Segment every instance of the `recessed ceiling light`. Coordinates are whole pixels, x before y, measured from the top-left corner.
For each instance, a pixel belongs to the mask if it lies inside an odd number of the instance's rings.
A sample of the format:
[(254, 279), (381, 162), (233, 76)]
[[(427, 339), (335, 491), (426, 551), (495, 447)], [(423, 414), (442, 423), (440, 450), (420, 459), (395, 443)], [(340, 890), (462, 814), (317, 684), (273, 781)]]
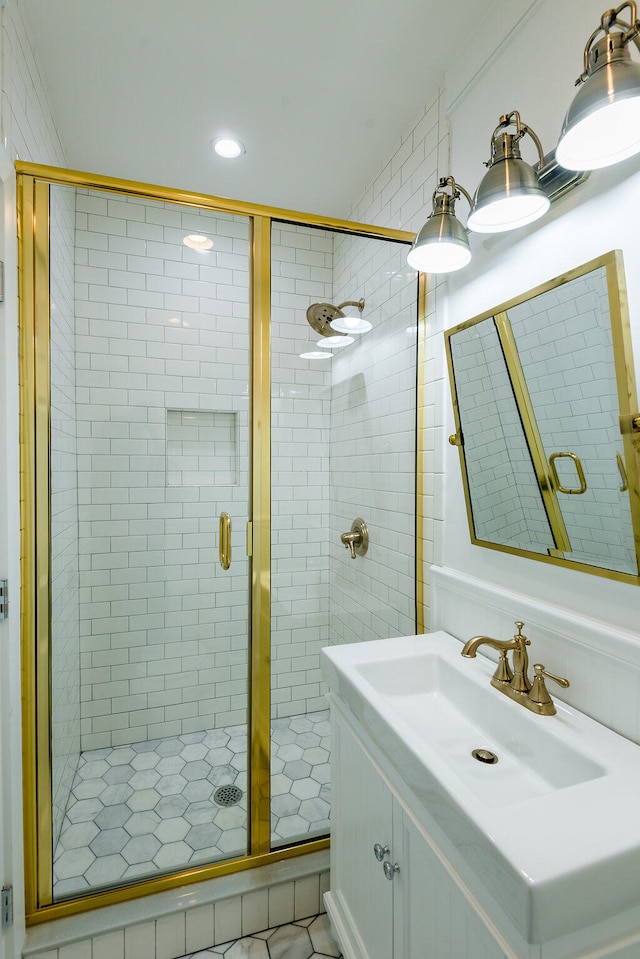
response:
[(241, 140), (229, 137), (216, 137), (211, 142), (211, 147), (218, 155), (224, 158), (236, 158), (247, 152)]
[(321, 360), (331, 358), (332, 354), (322, 351), (307, 351), (299, 354), (300, 358), (311, 360)]
[(212, 239), (204, 235), (194, 234), (184, 236), (183, 241), (184, 245), (192, 249), (204, 251), (211, 249), (214, 244)]

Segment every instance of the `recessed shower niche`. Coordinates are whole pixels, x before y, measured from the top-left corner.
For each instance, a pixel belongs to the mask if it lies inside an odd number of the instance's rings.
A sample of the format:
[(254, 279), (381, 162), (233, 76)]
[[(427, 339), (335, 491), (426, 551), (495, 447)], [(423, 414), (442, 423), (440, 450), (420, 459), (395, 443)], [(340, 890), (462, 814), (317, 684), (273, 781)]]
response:
[[(366, 638), (416, 632), (416, 504), (417, 334), (425, 290), (404, 260), (412, 235), (365, 225), (279, 212), (210, 197), (24, 165), (19, 170), (22, 369), (24, 706), (27, 913), (50, 918), (327, 847), (329, 827), (329, 728), (319, 660), (322, 645)], [(320, 366), (299, 357), (311, 332), (305, 315), (311, 303), (362, 299), (373, 328)], [(375, 535), (375, 546), (355, 565), (339, 536), (361, 514)], [(183, 240), (195, 232), (212, 240), (207, 249), (192, 249)]]
[(166, 414), (166, 469), (168, 486), (225, 486), (238, 484), (238, 414), (234, 412), (167, 409)]

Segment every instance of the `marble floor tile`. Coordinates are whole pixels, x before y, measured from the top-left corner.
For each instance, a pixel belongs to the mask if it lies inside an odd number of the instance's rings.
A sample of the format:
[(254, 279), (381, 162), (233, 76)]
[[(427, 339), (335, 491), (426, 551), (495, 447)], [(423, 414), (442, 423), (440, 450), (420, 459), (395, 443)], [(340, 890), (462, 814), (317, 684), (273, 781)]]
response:
[(183, 959), (342, 959), (340, 950), (331, 933), (330, 924), (326, 913), (254, 934), (185, 956)]
[[(231, 858), (246, 854), (247, 828), (246, 774), (247, 762), (246, 727), (234, 725), (222, 729), (203, 731), (133, 745), (87, 751), (81, 755), (54, 857), (54, 898), (59, 899), (93, 888), (104, 888), (125, 880), (169, 872), (194, 864)], [(320, 836), (329, 833), (330, 728), (327, 709), (300, 716), (276, 719), (272, 724), (272, 841), (275, 847), (306, 836)], [(237, 804), (226, 806), (216, 800), (216, 789), (225, 786), (238, 786), (242, 796)]]

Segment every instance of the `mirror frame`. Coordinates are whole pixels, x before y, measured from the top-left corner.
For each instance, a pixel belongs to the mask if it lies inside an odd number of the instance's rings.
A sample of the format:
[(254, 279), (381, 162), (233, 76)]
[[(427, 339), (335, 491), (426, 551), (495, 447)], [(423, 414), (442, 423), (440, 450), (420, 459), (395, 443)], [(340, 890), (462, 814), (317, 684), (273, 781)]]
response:
[[(471, 541), (474, 545), (517, 555), (640, 586), (640, 427), (627, 296), (622, 251), (615, 250), (589, 261), (491, 309), (451, 328), (444, 333), (455, 426), (456, 432), (449, 437), (449, 443), (458, 447), (464, 494)], [(450, 338), (458, 333), (584, 275), (602, 267), (606, 267), (606, 275), (619, 412), (620, 431), (627, 472), (631, 519), (638, 573), (625, 573), (572, 560), (561, 555), (547, 555), (522, 548), (495, 543), (478, 537), (475, 530), (459, 405), (456, 387)]]

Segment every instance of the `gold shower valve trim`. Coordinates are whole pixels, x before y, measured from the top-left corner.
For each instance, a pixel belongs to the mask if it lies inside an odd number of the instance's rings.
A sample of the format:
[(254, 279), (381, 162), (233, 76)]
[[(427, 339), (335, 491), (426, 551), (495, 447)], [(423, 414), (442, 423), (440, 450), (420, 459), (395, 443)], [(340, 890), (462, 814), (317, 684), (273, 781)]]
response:
[(358, 518), (353, 521), (350, 531), (341, 535), (341, 542), (350, 550), (351, 558), (355, 560), (357, 555), (364, 556), (368, 550), (369, 542), (369, 537), (368, 528), (363, 519)]

